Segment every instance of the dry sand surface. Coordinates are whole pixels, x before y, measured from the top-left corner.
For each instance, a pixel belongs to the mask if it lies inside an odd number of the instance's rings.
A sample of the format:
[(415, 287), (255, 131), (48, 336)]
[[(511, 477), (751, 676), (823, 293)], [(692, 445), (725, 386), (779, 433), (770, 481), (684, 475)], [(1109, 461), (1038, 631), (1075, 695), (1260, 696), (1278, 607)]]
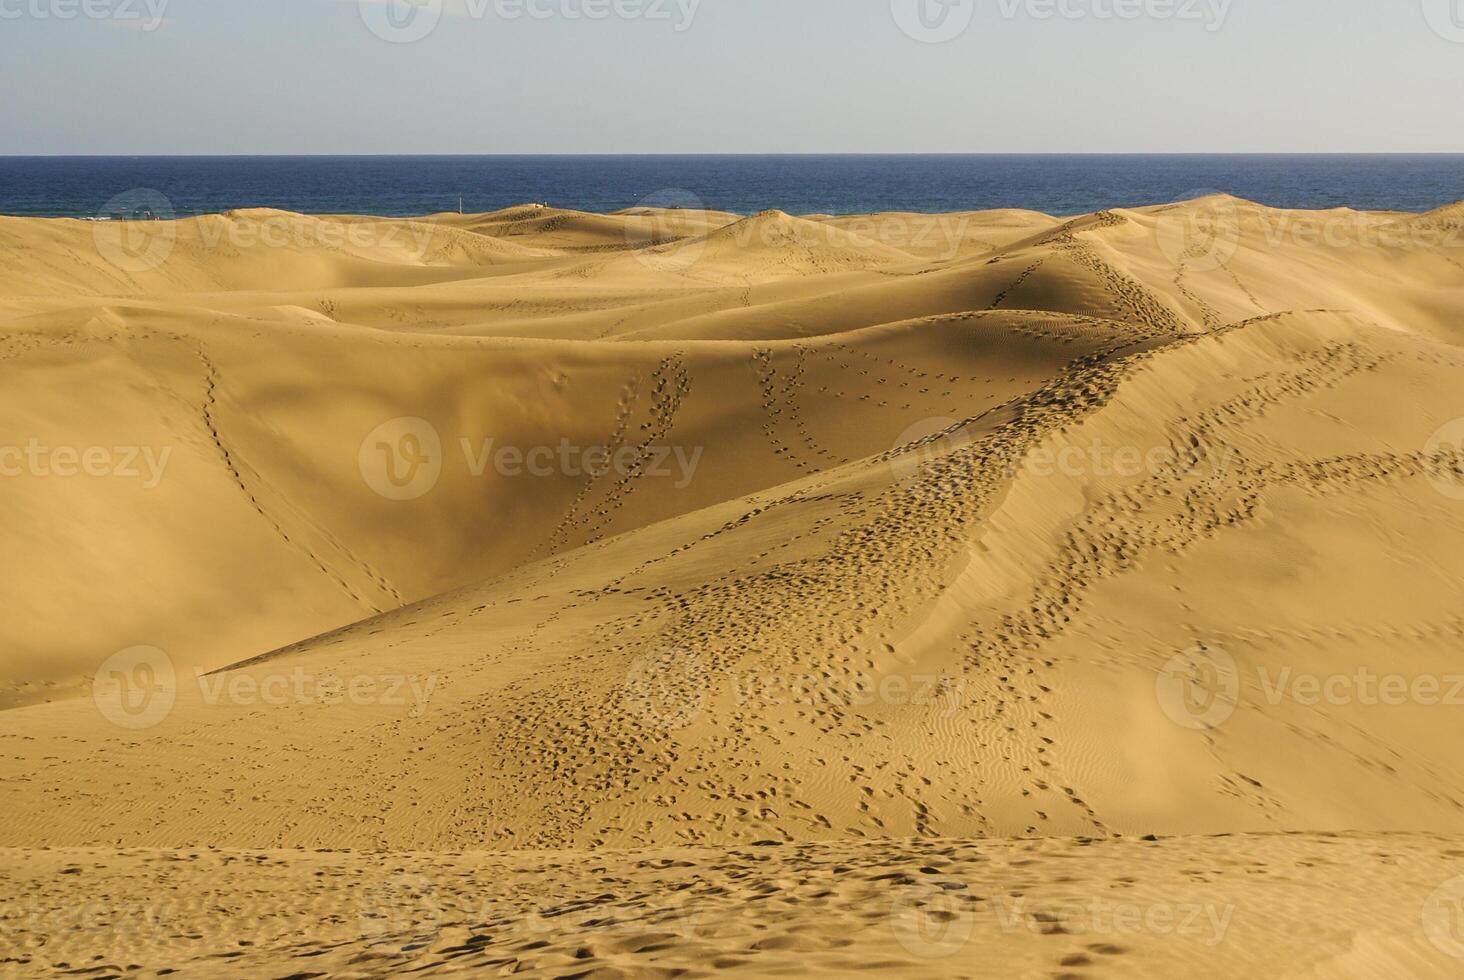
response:
[(1028, 212), (840, 217), (649, 210), (594, 216), (539, 207), (408, 220), (248, 211), (165, 223), (0, 219), (0, 479), (6, 530), (0, 646), (0, 975), (362, 977), (463, 971), (555, 977), (855, 974), (988, 977), (1400, 977), (1464, 975), (1464, 205), (1424, 215), (1285, 211), (1221, 197), (1064, 219)]

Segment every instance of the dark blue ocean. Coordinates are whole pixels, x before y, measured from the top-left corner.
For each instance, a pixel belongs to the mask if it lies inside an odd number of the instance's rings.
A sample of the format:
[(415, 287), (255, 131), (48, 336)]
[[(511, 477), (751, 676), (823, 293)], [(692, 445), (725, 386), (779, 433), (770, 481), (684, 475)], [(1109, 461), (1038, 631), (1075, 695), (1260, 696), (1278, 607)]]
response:
[[(1464, 155), (865, 155), (853, 156), (26, 157), (0, 157), (0, 214), (80, 217), (117, 212), (108, 202), (139, 188), (160, 192), (179, 216), (247, 207), (271, 207), (300, 212), (414, 215), (450, 210), (487, 211), (534, 200), (569, 209), (606, 212), (643, 203), (704, 206), (744, 214), (775, 207), (791, 213), (859, 213), (890, 210), (936, 212), (1014, 207), (1060, 215), (1167, 202), (1219, 190), (1278, 207), (1423, 211), (1464, 198)], [(130, 195), (123, 201), (156, 200), (156, 196)]]

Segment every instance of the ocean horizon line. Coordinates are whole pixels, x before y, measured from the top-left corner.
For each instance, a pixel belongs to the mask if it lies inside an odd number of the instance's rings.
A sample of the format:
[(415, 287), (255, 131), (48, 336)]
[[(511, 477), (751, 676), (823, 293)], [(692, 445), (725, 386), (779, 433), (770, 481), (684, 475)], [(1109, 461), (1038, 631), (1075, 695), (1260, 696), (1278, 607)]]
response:
[(587, 213), (609, 213), (635, 207), (672, 207), (751, 214), (775, 208), (792, 214), (949, 213), (1016, 208), (1064, 217), (1112, 208), (1165, 204), (1222, 192), (1277, 208), (1423, 212), (1464, 199), (1464, 154), (1004, 154), (616, 154), (78, 156), (0, 157), (0, 214), (45, 217), (119, 216), (146, 210), (154, 215), (220, 213), (242, 208), (265, 207), (305, 214), (363, 214), (413, 216), (446, 212), (485, 213), (531, 201)]

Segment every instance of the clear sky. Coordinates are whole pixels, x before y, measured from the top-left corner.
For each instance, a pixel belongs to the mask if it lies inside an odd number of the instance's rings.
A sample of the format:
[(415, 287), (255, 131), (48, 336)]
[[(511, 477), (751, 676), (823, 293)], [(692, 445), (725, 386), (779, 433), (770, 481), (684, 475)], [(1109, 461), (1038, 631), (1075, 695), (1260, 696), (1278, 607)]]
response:
[(900, 152), (1464, 152), (1464, 0), (0, 0), (0, 154)]

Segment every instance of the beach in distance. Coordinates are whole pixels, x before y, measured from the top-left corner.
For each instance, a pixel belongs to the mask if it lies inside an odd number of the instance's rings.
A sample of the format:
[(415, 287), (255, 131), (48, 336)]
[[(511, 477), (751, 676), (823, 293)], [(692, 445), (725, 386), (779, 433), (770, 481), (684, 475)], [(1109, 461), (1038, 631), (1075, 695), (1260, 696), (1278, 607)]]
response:
[[(0, 230), (0, 482), (6, 530), (0, 625), (0, 976), (367, 977), (456, 974), (649, 978), (715, 976), (1447, 978), (1464, 971), (1464, 603), (1464, 213), (1456, 156), (1388, 164), (1328, 158), (1229, 165), (1295, 199), (1318, 166), (1352, 174), (1357, 196), (1286, 208), (1226, 193), (1182, 196), (1214, 173), (1157, 157), (1137, 167), (1181, 167), (1147, 197), (1117, 161), (1079, 185), (1028, 173), (1029, 190), (983, 206), (946, 207), (1002, 162), (846, 162), (943, 191), (827, 179), (768, 209), (748, 182), (797, 158), (744, 163), (736, 181), (606, 177), (603, 203), (535, 187), (500, 208), (443, 158), (398, 196), (363, 197), (387, 161), (53, 162), (40, 183), (14, 181), (30, 163), (1, 160)], [(355, 178), (280, 184), (291, 210), (219, 202), (280, 167)]]

